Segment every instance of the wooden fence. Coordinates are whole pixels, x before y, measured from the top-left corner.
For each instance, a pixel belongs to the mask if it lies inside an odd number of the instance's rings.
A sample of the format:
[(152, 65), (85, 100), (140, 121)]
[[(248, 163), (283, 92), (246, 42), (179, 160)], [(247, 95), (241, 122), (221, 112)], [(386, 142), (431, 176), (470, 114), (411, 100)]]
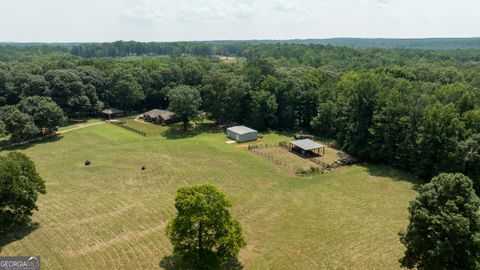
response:
[(297, 175), (302, 176), (306, 176), (310, 175), (323, 173), (325, 166), (323, 162), (319, 163), (315, 162), (317, 164), (321, 165), (321, 168), (317, 167), (303, 168), (296, 167), (283, 161), (278, 159), (274, 155), (261, 151), (257, 151), (260, 149), (272, 147), (281, 147), (286, 149), (290, 151), (289, 147), (287, 142), (279, 142), (281, 143), (267, 144), (248, 145), (248, 150), (259, 155), (268, 160), (276, 165), (281, 167)]
[(125, 125), (125, 124), (119, 122), (109, 121), (108, 123), (121, 127), (128, 130), (136, 133), (140, 135), (144, 136), (153, 135), (148, 133), (147, 133)]
[(278, 143), (270, 144), (265, 143), (265, 144), (248, 145), (248, 150), (252, 150), (257, 149), (273, 147), (279, 146), (279, 144)]
[(321, 168), (327, 168), (328, 166), (329, 165), (321, 161), (316, 158), (309, 158), (310, 161), (319, 165), (323, 167)]

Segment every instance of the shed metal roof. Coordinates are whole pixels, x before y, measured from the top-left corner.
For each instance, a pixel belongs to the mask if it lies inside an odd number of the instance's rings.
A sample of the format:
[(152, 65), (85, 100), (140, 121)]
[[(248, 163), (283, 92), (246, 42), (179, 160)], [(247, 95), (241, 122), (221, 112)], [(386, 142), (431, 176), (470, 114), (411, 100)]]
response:
[(254, 133), (259, 132), (255, 130), (247, 127), (245, 126), (235, 126), (227, 129), (228, 130), (240, 135), (250, 133)]
[(304, 139), (302, 140), (292, 141), (291, 143), (296, 146), (302, 149), (307, 151), (324, 147), (325, 146), (309, 139)]
[(144, 113), (143, 115), (147, 115), (151, 117), (152, 118), (160, 117), (165, 120), (169, 120), (175, 118), (175, 113), (174, 113), (170, 111), (157, 109), (154, 109)]
[(115, 108), (108, 108), (110, 109), (106, 109), (101, 112), (104, 114), (109, 114), (107, 115), (114, 114), (123, 113), (123, 111)]

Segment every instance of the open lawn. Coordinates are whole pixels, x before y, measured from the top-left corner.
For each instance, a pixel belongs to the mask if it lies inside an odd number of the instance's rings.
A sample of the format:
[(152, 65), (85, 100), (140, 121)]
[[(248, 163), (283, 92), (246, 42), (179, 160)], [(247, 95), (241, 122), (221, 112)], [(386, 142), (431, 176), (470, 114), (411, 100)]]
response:
[(98, 119), (87, 119), (83, 120), (71, 120), (65, 121), (65, 123), (61, 126), (60, 126), (58, 130), (59, 132), (63, 132), (67, 130), (71, 130), (85, 127), (86, 126), (99, 123), (102, 120)]
[[(222, 189), (233, 202), (232, 214), (240, 220), (247, 240), (247, 246), (241, 253), (239, 258), (245, 269), (398, 269), (403, 248), (398, 239), (398, 232), (407, 226), (407, 206), (417, 193), (413, 189), (414, 183), (408, 174), (383, 166), (359, 165), (337, 169), (327, 174), (308, 177), (298, 177), (284, 172), (244, 147), (225, 143), (226, 139), (222, 132), (209, 129), (189, 133), (166, 131), (163, 135), (144, 137), (117, 126), (104, 124), (87, 127), (63, 134), (61, 138), (49, 140), (19, 149), (35, 161), (37, 168), (47, 185), (47, 194), (39, 198), (39, 211), (33, 215), (39, 227), (16, 238), (6, 237), (0, 238), (1, 255), (41, 255), (43, 269), (154, 269), (164, 265), (172, 251), (165, 233), (166, 222), (175, 215), (174, 198), (177, 187), (189, 184), (211, 183)], [(266, 135), (265, 141), (283, 141), (287, 138), (274, 133)], [(93, 164), (87, 167), (82, 162), (88, 158)]]

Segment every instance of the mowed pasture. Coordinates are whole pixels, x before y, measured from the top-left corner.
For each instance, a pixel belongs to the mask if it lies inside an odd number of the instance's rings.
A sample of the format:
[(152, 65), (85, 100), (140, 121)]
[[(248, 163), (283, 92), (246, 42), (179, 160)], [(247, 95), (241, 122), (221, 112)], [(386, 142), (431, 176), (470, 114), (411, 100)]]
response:
[[(40, 226), (17, 240), (3, 237), (0, 255), (41, 255), (43, 269), (153, 269), (162, 267), (172, 253), (171, 246), (165, 234), (166, 222), (175, 215), (174, 200), (176, 190), (183, 185), (210, 183), (222, 189), (233, 202), (232, 213), (241, 222), (248, 246), (241, 251), (239, 258), (245, 269), (399, 269), (398, 261), (404, 250), (398, 239), (398, 232), (407, 226), (408, 204), (416, 195), (413, 178), (408, 174), (388, 167), (364, 164), (336, 169), (327, 174), (307, 177), (299, 177), (287, 173), (243, 147), (225, 143), (226, 139), (222, 131), (210, 130), (186, 134), (179, 132), (157, 136), (145, 137), (110, 124), (100, 124), (64, 133), (60, 139), (46, 141), (20, 149), (35, 161), (39, 172), (46, 182), (48, 192), (38, 200), (39, 210), (33, 218)], [(266, 141), (284, 141), (289, 138), (274, 133), (266, 135)], [(92, 166), (83, 166), (86, 159), (92, 160)]]

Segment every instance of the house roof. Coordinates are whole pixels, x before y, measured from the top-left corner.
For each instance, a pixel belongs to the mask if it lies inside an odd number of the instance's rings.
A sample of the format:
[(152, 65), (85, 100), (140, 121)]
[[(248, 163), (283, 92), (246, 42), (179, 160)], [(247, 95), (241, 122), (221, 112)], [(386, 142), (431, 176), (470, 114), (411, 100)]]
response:
[(115, 108), (108, 108), (110, 109), (106, 109), (101, 112), (104, 114), (110, 115), (113, 114), (123, 113), (123, 111)]
[(249, 128), (245, 126), (235, 126), (227, 129), (228, 130), (240, 135), (250, 133), (256, 133), (257, 131), (253, 129)]
[(143, 115), (147, 115), (152, 118), (155, 118), (160, 117), (165, 120), (169, 120), (174, 118), (176, 114), (170, 111), (157, 109), (154, 109), (144, 113)]
[(309, 139), (304, 139), (302, 140), (292, 141), (291, 143), (296, 146), (302, 149), (307, 151), (324, 147), (325, 146)]

